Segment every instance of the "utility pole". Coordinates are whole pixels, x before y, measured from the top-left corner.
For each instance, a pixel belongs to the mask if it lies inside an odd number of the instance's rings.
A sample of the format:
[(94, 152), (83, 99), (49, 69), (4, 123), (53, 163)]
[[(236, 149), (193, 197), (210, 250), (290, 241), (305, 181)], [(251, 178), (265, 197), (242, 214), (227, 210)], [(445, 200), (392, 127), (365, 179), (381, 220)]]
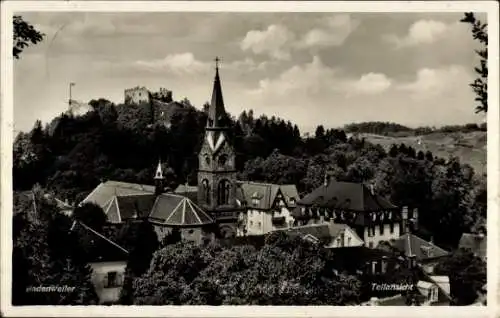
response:
[(72, 103), (72, 88), (75, 84), (74, 82), (70, 82), (69, 85), (69, 99), (68, 106), (69, 104), (69, 109), (71, 109)]

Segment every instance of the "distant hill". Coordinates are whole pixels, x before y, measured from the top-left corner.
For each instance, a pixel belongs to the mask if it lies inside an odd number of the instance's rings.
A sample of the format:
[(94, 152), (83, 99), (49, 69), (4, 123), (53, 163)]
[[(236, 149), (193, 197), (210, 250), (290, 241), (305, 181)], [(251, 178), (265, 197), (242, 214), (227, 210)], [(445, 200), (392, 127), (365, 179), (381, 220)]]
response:
[(486, 172), (486, 166), (487, 136), (485, 131), (475, 131), (466, 133), (462, 132), (456, 132), (450, 133), (438, 132), (417, 136), (403, 136), (399, 137), (378, 135), (376, 134), (362, 133), (356, 134), (359, 138), (364, 138), (369, 142), (383, 146), (388, 152), (392, 144), (404, 144), (413, 148), (417, 151), (431, 151), (434, 156), (448, 158), (450, 155), (459, 157), (462, 163), (466, 163), (474, 168), (476, 174), (481, 175)]

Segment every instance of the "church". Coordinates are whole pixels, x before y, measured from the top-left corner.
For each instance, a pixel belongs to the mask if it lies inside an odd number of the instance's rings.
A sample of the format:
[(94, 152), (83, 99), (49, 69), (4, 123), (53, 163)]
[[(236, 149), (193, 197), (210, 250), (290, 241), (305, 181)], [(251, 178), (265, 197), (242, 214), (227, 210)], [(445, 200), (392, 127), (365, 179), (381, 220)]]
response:
[(221, 237), (230, 237), (248, 235), (260, 235), (276, 230), (292, 227), (294, 220), (291, 213), (299, 199), (298, 191), (295, 185), (280, 185), (236, 180), (235, 151), (230, 139), (230, 123), (225, 108), (219, 71), (219, 59), (216, 58), (215, 76), (213, 84), (213, 91), (201, 150), (198, 156), (199, 164), (197, 186), (181, 185), (173, 192), (166, 189), (162, 166), (160, 162), (153, 177), (155, 186), (113, 181), (107, 181), (100, 184), (80, 204), (92, 202), (102, 207), (110, 223), (121, 223), (132, 220), (146, 218), (152, 222), (160, 240), (174, 229), (179, 229), (183, 238), (200, 242), (212, 239), (215, 234)]

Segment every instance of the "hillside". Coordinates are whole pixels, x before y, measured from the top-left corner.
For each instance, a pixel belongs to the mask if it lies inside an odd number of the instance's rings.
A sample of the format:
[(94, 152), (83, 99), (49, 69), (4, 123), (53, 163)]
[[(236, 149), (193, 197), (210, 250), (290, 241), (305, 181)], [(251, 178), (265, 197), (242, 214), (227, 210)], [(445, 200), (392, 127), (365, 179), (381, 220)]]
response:
[(364, 133), (356, 134), (360, 137), (364, 137), (369, 142), (383, 146), (388, 152), (392, 144), (404, 144), (413, 148), (417, 151), (431, 151), (434, 156), (447, 158), (451, 155), (459, 158), (461, 162), (471, 165), (479, 176), (486, 172), (486, 151), (487, 147), (486, 140), (486, 132), (479, 131), (465, 133), (463, 132), (448, 133), (438, 132), (420, 136), (415, 136), (395, 137)]

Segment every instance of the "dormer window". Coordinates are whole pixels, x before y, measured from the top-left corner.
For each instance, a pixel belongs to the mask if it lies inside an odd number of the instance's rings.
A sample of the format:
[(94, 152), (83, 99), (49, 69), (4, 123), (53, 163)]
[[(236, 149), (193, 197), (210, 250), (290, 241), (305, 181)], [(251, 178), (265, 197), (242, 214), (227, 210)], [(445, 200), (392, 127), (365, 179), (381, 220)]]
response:
[(255, 192), (254, 194), (253, 192), (252, 199), (252, 205), (254, 206), (258, 206), (260, 202), (260, 197), (259, 193)]
[(205, 161), (208, 166), (211, 162), (210, 158), (208, 154), (205, 154)]
[(290, 198), (289, 200), (291, 204), (295, 204), (296, 202), (295, 198)]

